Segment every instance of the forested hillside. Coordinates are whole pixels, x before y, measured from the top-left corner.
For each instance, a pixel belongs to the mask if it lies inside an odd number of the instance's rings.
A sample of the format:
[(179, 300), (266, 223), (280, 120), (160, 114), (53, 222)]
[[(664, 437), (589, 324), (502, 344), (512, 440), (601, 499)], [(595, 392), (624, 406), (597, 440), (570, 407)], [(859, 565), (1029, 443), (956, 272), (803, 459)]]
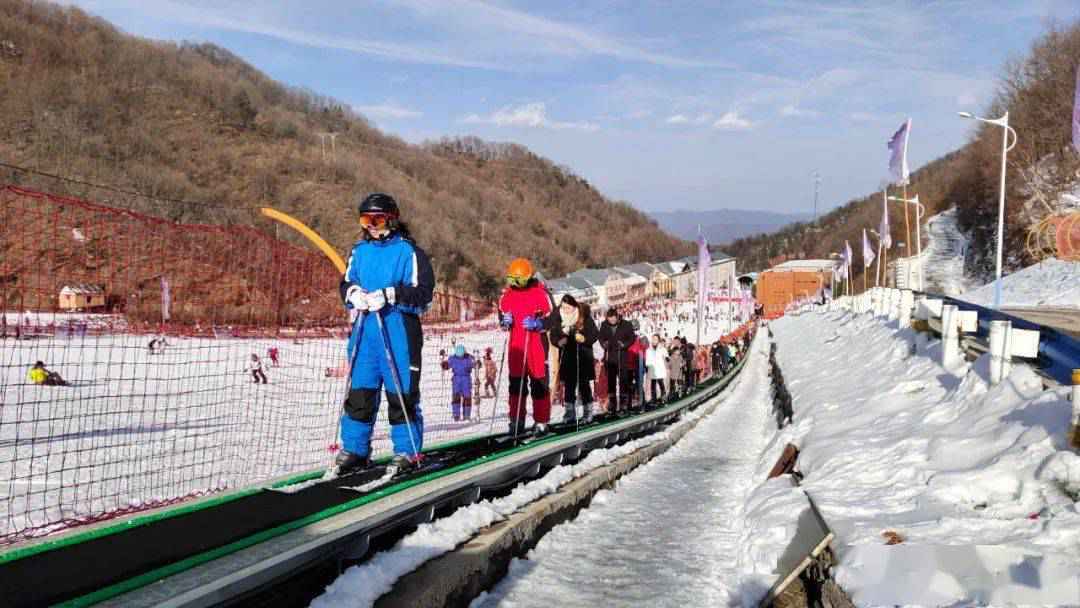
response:
[[(187, 222), (254, 224), (273, 231), (252, 209), (272, 205), (305, 221), (343, 251), (356, 239), (355, 203), (362, 194), (379, 189), (397, 196), (415, 237), (431, 254), (439, 280), (459, 290), (489, 296), (498, 289), (505, 262), (516, 256), (529, 256), (546, 275), (558, 275), (583, 266), (666, 259), (690, 253), (692, 246), (662, 232), (654, 222), (625, 203), (611, 201), (573, 172), (514, 144), (492, 144), (471, 138), (457, 138), (415, 146), (380, 131), (341, 102), (275, 82), (225, 49), (207, 44), (178, 44), (135, 38), (75, 8), (18, 0), (0, 0), (0, 162), (84, 182), (63, 181), (0, 166), (0, 181), (93, 200)], [(101, 189), (87, 184), (106, 184), (116, 189)]]
[[(1010, 270), (1035, 262), (1038, 252), (1028, 247), (1029, 230), (1047, 216), (1075, 209), (1075, 197), (1062, 195), (1075, 191), (1080, 180), (1080, 159), (1072, 146), (1071, 123), (1078, 66), (1080, 62), (1080, 23), (1053, 25), (1033, 44), (1029, 54), (1004, 66), (993, 102), (979, 113), (995, 119), (1008, 110), (1011, 126), (1018, 132), (1018, 143), (1008, 156), (1005, 267)], [(912, 173), (908, 196), (919, 195), (929, 215), (956, 205), (960, 227), (973, 239), (968, 255), (967, 272), (987, 277), (993, 270), (996, 231), (1002, 128), (981, 123), (968, 144)], [(846, 239), (857, 252), (863, 228), (876, 228), (880, 221), (882, 201), (881, 191), (849, 202), (823, 216), (817, 224), (799, 223), (773, 233), (736, 240), (726, 248), (740, 259), (741, 269), (758, 270), (768, 267), (768, 260), (782, 255), (822, 258), (841, 250)], [(904, 241), (904, 222), (902, 206), (890, 204), (893, 242)], [(856, 264), (855, 275), (861, 274), (861, 264)], [(894, 186), (889, 194), (900, 193)], [(889, 256), (904, 255), (902, 250)]]

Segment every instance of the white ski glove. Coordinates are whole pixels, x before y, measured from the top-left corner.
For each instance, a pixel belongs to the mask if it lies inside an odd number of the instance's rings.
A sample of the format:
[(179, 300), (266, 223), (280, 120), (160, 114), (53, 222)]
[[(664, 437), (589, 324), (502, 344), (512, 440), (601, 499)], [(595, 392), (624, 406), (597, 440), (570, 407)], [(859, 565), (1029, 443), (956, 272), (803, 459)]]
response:
[(377, 312), (381, 310), (389, 304), (395, 303), (396, 299), (395, 289), (392, 286), (381, 290), (371, 292), (367, 294), (367, 310), (371, 312)]
[(368, 309), (368, 294), (359, 285), (351, 285), (346, 292), (346, 303), (354, 310), (360, 312), (366, 312)]

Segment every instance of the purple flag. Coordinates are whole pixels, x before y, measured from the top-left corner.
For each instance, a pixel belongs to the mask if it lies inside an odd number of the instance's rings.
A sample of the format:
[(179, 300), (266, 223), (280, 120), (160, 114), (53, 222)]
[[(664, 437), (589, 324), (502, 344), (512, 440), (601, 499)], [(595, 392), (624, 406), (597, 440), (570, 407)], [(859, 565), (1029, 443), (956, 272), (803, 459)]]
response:
[(711, 263), (711, 257), (708, 248), (707, 241), (703, 235), (699, 235), (698, 240), (698, 285), (697, 285), (699, 309), (706, 296), (708, 270)]
[(881, 240), (882, 246), (886, 249), (890, 249), (892, 243), (889, 222), (887, 191), (883, 190), (883, 214), (880, 226), (879, 227), (879, 237)]
[(864, 260), (864, 268), (869, 267), (872, 263), (876, 256), (873, 251), (871, 244), (867, 236), (865, 227), (862, 231), (862, 253)]
[(708, 285), (708, 271), (711, 264), (711, 258), (705, 237), (699, 233), (698, 241), (698, 245), (697, 308), (697, 343), (701, 344), (701, 329), (705, 311), (706, 293)]
[(845, 246), (844, 255), (846, 275), (849, 279), (851, 275), (851, 269), (853, 258), (853, 253), (849, 241), (845, 240)]
[(911, 120), (909, 117), (899, 128), (888, 142), (887, 146), (891, 153), (889, 163), (889, 168), (894, 183), (907, 184), (909, 177), (909, 172), (907, 160), (907, 145), (911, 124)]
[(1074, 106), (1072, 120), (1072, 132), (1073, 146), (1080, 154), (1080, 68), (1078, 68), (1076, 82), (1076, 86), (1074, 98)]

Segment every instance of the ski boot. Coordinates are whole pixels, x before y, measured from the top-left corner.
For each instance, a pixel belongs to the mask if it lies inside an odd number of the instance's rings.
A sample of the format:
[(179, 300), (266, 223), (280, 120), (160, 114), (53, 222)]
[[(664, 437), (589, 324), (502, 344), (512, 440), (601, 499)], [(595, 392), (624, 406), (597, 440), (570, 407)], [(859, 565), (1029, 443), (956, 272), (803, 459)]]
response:
[(580, 421), (581, 424), (586, 425), (591, 423), (593, 419), (593, 403), (587, 402), (582, 405), (583, 410), (582, 415)]
[(547, 423), (536, 423), (532, 430), (532, 437), (537, 438), (541, 437), (545, 435), (549, 432), (549, 428)]
[(508, 424), (508, 434), (514, 436), (522, 436), (525, 432), (525, 418), (520, 418), (516, 420), (510, 420)]
[(562, 422), (564, 424), (575, 424), (577, 417), (577, 413), (576, 402), (567, 402), (565, 405), (565, 410)]
[(367, 468), (370, 464), (370, 460), (367, 456), (363, 456), (343, 450), (336, 455), (334, 467), (335, 476), (341, 476)]
[(395, 476), (411, 471), (419, 466), (419, 458), (411, 458), (404, 454), (396, 454), (390, 462), (389, 466), (395, 469)]

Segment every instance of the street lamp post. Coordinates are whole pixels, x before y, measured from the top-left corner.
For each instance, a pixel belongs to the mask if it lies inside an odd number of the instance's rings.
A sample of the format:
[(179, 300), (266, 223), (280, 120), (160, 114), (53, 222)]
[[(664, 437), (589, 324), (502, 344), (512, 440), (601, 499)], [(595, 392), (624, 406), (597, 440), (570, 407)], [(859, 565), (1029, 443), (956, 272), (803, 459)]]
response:
[[(909, 199), (893, 196), (889, 196), (888, 200), (896, 201), (905, 203), (905, 208), (907, 204), (912, 203), (916, 205), (916, 231), (917, 253), (919, 273), (918, 274), (918, 283), (920, 291), (924, 289), (924, 274), (923, 270), (924, 262), (921, 257), (921, 218), (924, 214), (924, 206), (920, 203), (918, 193), (913, 198)], [(911, 278), (910, 269), (907, 277)], [(908, 251), (910, 254), (910, 247)]]
[[(1001, 284), (1002, 276), (1003, 242), (1006, 168), (1007, 153), (1016, 145), (1018, 137), (1015, 131), (1008, 124), (1009, 113), (1006, 111), (1004, 115), (997, 119), (987, 119), (976, 116), (968, 112), (958, 112), (961, 117), (999, 126), (1003, 128), (1002, 154), (999, 199), (999, 209), (997, 239), (995, 292), (994, 308), (999, 310), (1001, 303)], [(1011, 132), (1013, 138), (1012, 145), (1008, 144), (1008, 136)]]

